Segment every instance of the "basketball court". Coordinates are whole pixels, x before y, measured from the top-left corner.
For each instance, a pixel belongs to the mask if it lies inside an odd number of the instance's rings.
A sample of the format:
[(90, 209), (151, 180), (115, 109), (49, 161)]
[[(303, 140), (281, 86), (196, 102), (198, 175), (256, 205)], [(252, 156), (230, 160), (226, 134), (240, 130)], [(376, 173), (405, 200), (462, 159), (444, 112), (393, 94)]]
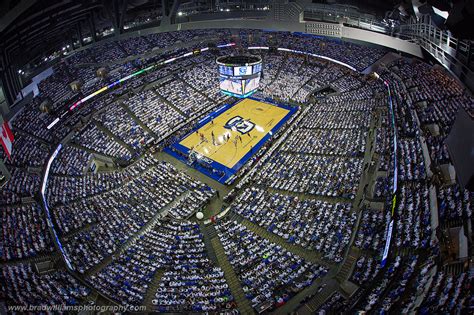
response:
[[(173, 150), (166, 151), (181, 160), (186, 159), (186, 162), (202, 172), (220, 182), (224, 182), (237, 172), (251, 157), (289, 118), (295, 112), (296, 108), (273, 104), (250, 98), (246, 98), (232, 105), (228, 105), (207, 116), (194, 130), (172, 146)], [(177, 151), (182, 154), (177, 156), (176, 152), (168, 151)], [(194, 163), (197, 159), (198, 163)]]

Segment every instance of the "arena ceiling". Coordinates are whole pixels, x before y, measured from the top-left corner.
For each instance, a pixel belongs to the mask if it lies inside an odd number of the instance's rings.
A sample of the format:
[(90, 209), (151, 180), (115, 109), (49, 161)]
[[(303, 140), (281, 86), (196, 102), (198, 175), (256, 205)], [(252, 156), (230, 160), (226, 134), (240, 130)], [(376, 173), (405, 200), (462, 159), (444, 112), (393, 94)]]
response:
[(20, 63), (30, 60), (40, 53), (46, 53), (68, 43), (72, 40), (81, 40), (85, 36), (93, 36), (92, 28), (98, 32), (106, 27), (114, 27), (118, 30), (122, 30), (126, 15), (138, 9), (146, 10), (151, 8), (160, 10), (163, 5), (167, 6), (171, 0), (84, 0), (80, 1), (68, 0), (57, 1), (51, 0), (23, 0), (19, 1), (9, 0), (3, 0), (0, 4), (0, 49), (9, 56), (9, 60), (14, 59)]
[[(20, 67), (36, 58), (40, 58), (64, 46), (77, 41), (81, 43), (86, 36), (95, 38), (96, 32), (101, 32), (104, 28), (114, 29), (115, 34), (124, 32), (124, 25), (129, 17), (149, 12), (154, 14), (173, 18), (180, 7), (196, 11), (212, 11), (227, 5), (234, 10), (250, 9), (260, 5), (281, 0), (232, 0), (226, 1), (206, 0), (43, 0), (0, 0), (0, 57), (9, 64), (14, 64)], [(392, 19), (400, 19), (409, 14), (413, 14), (412, 0), (389, 0), (385, 1), (373, 0), (356, 1), (352, 0), (300, 0), (301, 3), (339, 4), (353, 6), (362, 12), (373, 13), (380, 17), (388, 17)], [(452, 6), (451, 1), (436, 1), (447, 7)], [(434, 1), (417, 0), (422, 3), (429, 3)]]

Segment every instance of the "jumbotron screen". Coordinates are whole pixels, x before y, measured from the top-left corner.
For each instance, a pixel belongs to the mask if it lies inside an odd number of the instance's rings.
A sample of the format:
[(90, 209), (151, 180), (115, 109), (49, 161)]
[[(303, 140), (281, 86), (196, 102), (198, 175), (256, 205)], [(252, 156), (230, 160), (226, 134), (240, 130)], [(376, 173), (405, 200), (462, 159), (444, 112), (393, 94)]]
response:
[(252, 94), (258, 89), (262, 67), (261, 58), (257, 56), (225, 56), (217, 59), (220, 82), (220, 88), (222, 92), (228, 95), (234, 96), (242, 98), (247, 97)]

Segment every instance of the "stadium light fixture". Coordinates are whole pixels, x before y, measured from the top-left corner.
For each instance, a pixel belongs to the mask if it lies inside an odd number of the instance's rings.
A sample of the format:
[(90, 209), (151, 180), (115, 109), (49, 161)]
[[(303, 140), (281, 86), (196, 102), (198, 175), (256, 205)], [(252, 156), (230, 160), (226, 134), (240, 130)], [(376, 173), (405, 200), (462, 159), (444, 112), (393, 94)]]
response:
[(184, 13), (180, 11), (179, 13), (178, 11), (178, 16), (182, 16), (183, 14)]

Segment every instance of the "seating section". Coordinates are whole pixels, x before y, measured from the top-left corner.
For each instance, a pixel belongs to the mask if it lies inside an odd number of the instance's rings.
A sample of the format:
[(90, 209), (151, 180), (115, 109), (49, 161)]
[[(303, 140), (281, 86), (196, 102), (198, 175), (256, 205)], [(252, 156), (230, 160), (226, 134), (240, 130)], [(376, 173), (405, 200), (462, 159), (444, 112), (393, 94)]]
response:
[(255, 222), (269, 231), (274, 233), (291, 243), (297, 244), (306, 248), (315, 250), (323, 254), (323, 258), (330, 261), (341, 262), (343, 257), (343, 252), (350, 240), (352, 228), (356, 220), (356, 214), (351, 211), (351, 203), (332, 203), (310, 199), (300, 200), (296, 197), (277, 194), (271, 194), (262, 189), (254, 188), (245, 190), (242, 194), (232, 205), (232, 209), (249, 220)]
[(453, 185), (439, 188), (437, 193), (438, 199), (438, 203), (439, 213), (440, 219), (450, 220), (451, 219), (460, 219), (464, 217), (472, 217), (472, 200), (473, 195), (469, 193), (468, 189), (461, 189), (457, 183)]
[(473, 282), (473, 276), (466, 273), (462, 273), (455, 276), (441, 272), (440, 271), (433, 280), (427, 296), (420, 308), (420, 312), (433, 313), (458, 313), (462, 311), (464, 305), (470, 302), (472, 307), (472, 295), (468, 295)]
[(40, 179), (39, 175), (27, 172), (19, 168), (10, 168), (11, 175), (11, 179), (4, 185), (0, 191), (0, 205), (13, 205), (21, 203), (22, 198), (30, 198), (34, 196), (39, 190), (40, 183)]
[(129, 55), (134, 55), (141, 54), (149, 50), (150, 50), (150, 46), (149, 41), (147, 41), (145, 37), (133, 37), (126, 40), (123, 40), (119, 42), (120, 46), (124, 49), (128, 56)]
[(49, 115), (45, 113), (40, 111), (39, 108), (41, 101), (39, 98), (34, 98), (30, 105), (26, 107), (21, 111), (20, 111), (13, 121), (12, 124), (12, 130), (14, 133), (17, 128), (32, 135), (42, 139), (47, 142), (51, 142), (54, 136), (44, 127), (48, 125), (52, 121)]
[[(207, 255), (205, 246), (198, 225), (187, 221), (180, 222), (170, 221), (168, 222), (160, 222), (136, 241), (130, 248), (96, 275), (91, 276), (89, 281), (93, 283), (109, 296), (125, 304), (141, 304), (146, 294), (153, 294), (153, 304), (158, 312), (195, 312), (216, 311), (228, 309), (233, 298), (223, 276), (222, 270), (212, 264)], [(157, 276), (159, 270), (161, 274), (156, 292), (148, 292), (151, 283)], [(193, 302), (189, 302), (191, 297)]]
[(143, 128), (139, 126), (137, 122), (132, 119), (122, 107), (115, 103), (108, 111), (101, 115), (97, 118), (102, 124), (116, 136), (132, 147), (133, 149), (141, 151), (147, 142), (147, 141), (151, 139), (151, 135), (146, 132)]
[(163, 136), (176, 129), (176, 126), (184, 120), (183, 116), (160, 99), (156, 93), (152, 90), (148, 90), (148, 91), (137, 94), (129, 98), (125, 103), (135, 115), (153, 131), (159, 136)]
[(325, 267), (310, 263), (266, 239), (259, 237), (244, 226), (232, 220), (222, 220), (216, 226), (218, 234), (228, 258), (242, 285), (246, 297), (254, 309), (272, 309), (285, 303), (295, 294), (312, 284), (315, 280), (324, 276), (328, 272)]
[(264, 91), (269, 88), (271, 88), (273, 81), (277, 78), (278, 72), (280, 68), (283, 64), (285, 59), (284, 55), (268, 55), (267, 58), (263, 59), (262, 66), (262, 71), (264, 75), (260, 82), (260, 89)]
[(2, 281), (0, 282), (1, 292), (4, 293), (7, 299), (12, 301), (13, 305), (27, 306), (56, 305), (81, 305), (90, 294), (91, 290), (80, 283), (65, 271), (57, 271), (41, 275), (37, 273), (33, 266), (28, 264), (20, 264), (16, 265), (10, 265), (2, 266)]
[(386, 236), (385, 230), (389, 223), (390, 215), (384, 215), (384, 211), (372, 209), (369, 207), (364, 207), (362, 210), (362, 215), (358, 231), (354, 243), (354, 245), (361, 249), (366, 250), (371, 250), (375, 252), (382, 251), (385, 244)]
[(48, 144), (44, 143), (36, 138), (27, 134), (17, 133), (14, 136), (13, 149), (13, 153), (11, 156), (11, 160), (6, 158), (4, 151), (0, 151), (0, 159), (5, 160), (9, 164), (18, 167), (42, 167), (45, 163), (50, 153), (51, 149)]
[(347, 129), (343, 130), (327, 129), (297, 129), (283, 145), (282, 151), (298, 152), (308, 154), (324, 154), (333, 155), (352, 156), (356, 154), (363, 154), (365, 151), (367, 132), (362, 129)]
[(71, 146), (63, 147), (57, 157), (55, 158), (51, 167), (51, 171), (56, 174), (78, 176), (84, 175), (87, 171), (87, 167), (89, 162), (91, 158), (91, 154), (83, 150)]
[(400, 154), (401, 158), (399, 159), (400, 163), (400, 179), (409, 181), (412, 180), (420, 180), (426, 178), (426, 174), (424, 160), (421, 145), (418, 141), (414, 140), (402, 139), (399, 142), (399, 146)]
[(105, 42), (105, 43), (100, 46), (101, 47), (94, 48), (95, 52), (94, 51), (95, 58), (98, 63), (106, 63), (112, 61), (116, 61), (121, 59), (127, 57), (127, 56), (124, 50), (120, 45), (119, 43), (113, 42)]
[(271, 188), (281, 190), (285, 190), (297, 193), (305, 193), (313, 195), (354, 198), (356, 193), (362, 168), (362, 160), (358, 158), (346, 158), (327, 156), (314, 156), (299, 154), (279, 153), (272, 157), (268, 163), (263, 167), (259, 175), (261, 183), (266, 185)]
[(53, 212), (57, 222), (61, 222), (60, 229), (62, 233), (68, 233), (79, 230), (88, 224), (92, 227), (74, 235), (72, 239), (66, 244), (66, 249), (80, 272), (84, 272), (115, 252), (135, 233), (144, 228), (146, 224), (156, 216), (165, 216), (169, 207), (173, 208), (175, 204), (184, 205), (193, 204), (180, 212), (169, 210), (176, 217), (180, 218), (188, 216), (205, 205), (214, 193), (212, 189), (180, 172), (169, 163), (161, 162), (152, 164), (148, 161), (140, 163), (131, 170), (127, 170), (114, 183), (114, 189), (107, 191), (99, 191), (100, 195), (95, 195), (91, 198), (78, 201), (54, 208)]
[(6, 261), (38, 256), (42, 254), (53, 252), (54, 248), (50, 235), (43, 211), (38, 204), (34, 203), (29, 205), (22, 205), (3, 208), (0, 214), (2, 225), (2, 245), (0, 248), (1, 260)]
[(174, 106), (188, 117), (202, 114), (206, 113), (213, 105), (213, 103), (202, 95), (196, 90), (187, 85), (184, 81), (178, 80), (173, 80), (161, 86), (157, 90), (157, 92), (174, 105)]
[(369, 116), (367, 112), (340, 112), (332, 111), (334, 112), (318, 111), (311, 111), (305, 118), (302, 122), (302, 126), (309, 129), (317, 129), (321, 128), (328, 129), (351, 129), (360, 128), (360, 126), (368, 126), (369, 122)]
[(218, 74), (216, 70), (216, 65), (214, 59), (210, 59), (210, 60), (206, 58), (203, 62), (197, 63), (193, 68), (182, 71), (179, 75), (184, 81), (188, 83), (196, 90), (203, 93), (216, 102), (221, 102), (227, 97), (220, 92)]
[(304, 68), (304, 59), (299, 57), (288, 57), (285, 61), (281, 68), (278, 76), (276, 80), (266, 86), (264, 92), (267, 94), (282, 100), (288, 101), (311, 77), (311, 72), (307, 72)]
[(129, 160), (131, 156), (130, 152), (126, 148), (110, 138), (93, 123), (86, 126), (82, 131), (74, 137), (73, 141), (82, 146), (86, 148), (107, 156)]
[(41, 81), (38, 85), (38, 89), (41, 96), (41, 100), (49, 100), (53, 106), (52, 110), (53, 109), (57, 109), (65, 101), (75, 98), (77, 95), (77, 93), (73, 92), (69, 84), (74, 81), (74, 79), (66, 65), (59, 63), (53, 67), (53, 74), (45, 80)]

